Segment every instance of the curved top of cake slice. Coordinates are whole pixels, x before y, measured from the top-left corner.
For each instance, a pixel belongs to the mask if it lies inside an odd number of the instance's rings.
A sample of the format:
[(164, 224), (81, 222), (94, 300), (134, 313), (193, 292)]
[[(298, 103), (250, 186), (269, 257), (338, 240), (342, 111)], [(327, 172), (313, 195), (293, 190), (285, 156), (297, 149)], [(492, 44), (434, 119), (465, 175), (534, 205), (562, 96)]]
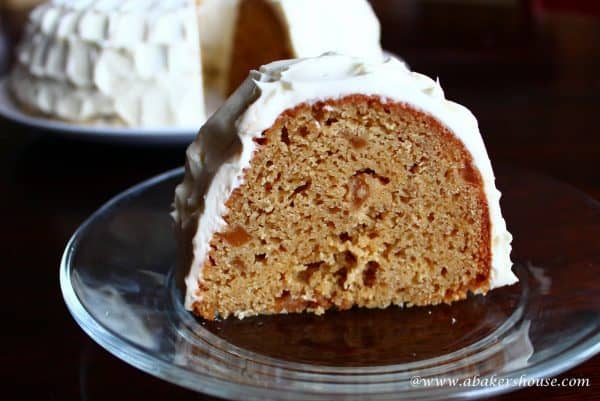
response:
[(136, 1), (108, 0), (52, 0), (38, 7), (30, 15), (25, 34), (17, 53), (16, 65), (10, 80), (13, 92), (20, 102), (33, 110), (73, 121), (113, 120), (132, 126), (171, 126), (194, 127), (204, 122), (204, 109), (198, 26), (196, 19), (196, 4), (194, 0), (140, 0)]
[(401, 62), (392, 58), (380, 62), (327, 53), (322, 57), (275, 62), (252, 72), (248, 78), (226, 103), (202, 128), (196, 140), (187, 150), (186, 174), (183, 182), (176, 190), (174, 218), (181, 229), (197, 225), (193, 243), (193, 258), (186, 282), (187, 286), (186, 306), (190, 308), (199, 299), (198, 284), (212, 236), (226, 226), (223, 216), (228, 212), (225, 203), (234, 190), (244, 184), (244, 173), (249, 167), (260, 142), (261, 135), (272, 126), (283, 113), (300, 105), (339, 99), (353, 95), (367, 95), (409, 106), (432, 117), (448, 129), (464, 145), (481, 177), (483, 189), (489, 210), (491, 261), (489, 288), (511, 284), (518, 281), (511, 270), (510, 251), (511, 236), (507, 229), (499, 207), (500, 192), (495, 188), (495, 177), (475, 118), (469, 110), (459, 104), (446, 100), (440, 84), (424, 75), (411, 71)]

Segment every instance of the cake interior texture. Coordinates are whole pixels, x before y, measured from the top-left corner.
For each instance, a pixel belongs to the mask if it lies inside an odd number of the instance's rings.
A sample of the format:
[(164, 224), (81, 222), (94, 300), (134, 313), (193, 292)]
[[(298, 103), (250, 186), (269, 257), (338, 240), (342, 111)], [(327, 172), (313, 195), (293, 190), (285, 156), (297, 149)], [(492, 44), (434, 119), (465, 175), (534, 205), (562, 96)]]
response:
[(469, 292), (484, 293), (489, 289), (490, 267), (490, 226), (488, 209), (480, 175), (464, 146), (452, 133), (435, 119), (404, 104), (364, 95), (352, 95), (338, 99), (300, 105), (281, 114), (275, 124), (256, 139), (257, 145), (250, 167), (245, 170), (243, 184), (234, 190), (227, 202), (226, 226), (212, 237), (209, 254), (205, 258), (194, 311), (206, 319), (225, 318), (232, 314), (242, 317), (251, 315), (309, 311), (319, 314), (330, 308), (345, 310), (353, 306), (385, 308), (391, 304), (408, 306), (446, 303), (465, 298)]

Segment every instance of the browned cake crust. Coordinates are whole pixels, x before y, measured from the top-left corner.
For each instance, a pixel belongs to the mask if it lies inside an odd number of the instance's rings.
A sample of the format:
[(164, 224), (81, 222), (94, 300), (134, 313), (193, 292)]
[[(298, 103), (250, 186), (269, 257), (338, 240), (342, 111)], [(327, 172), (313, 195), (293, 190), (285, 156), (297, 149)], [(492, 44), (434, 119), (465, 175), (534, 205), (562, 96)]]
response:
[(293, 57), (287, 30), (269, 2), (264, 0), (245, 0), (240, 3), (234, 36), (232, 53), (227, 82), (227, 95), (232, 94), (246, 78), (249, 70), (256, 69), (260, 66), (276, 60), (285, 60)]
[(490, 264), (490, 221), (481, 177), (464, 145), (435, 119), (404, 104), (382, 101), (377, 97), (355, 95), (312, 105), (303, 104), (282, 114), (273, 126), (263, 133), (249, 168), (245, 171), (243, 184), (235, 190), (227, 202), (226, 228), (211, 239), (211, 249), (205, 261), (198, 294), (203, 301), (193, 304), (193, 310), (204, 318), (227, 317), (234, 313), (247, 315), (305, 311), (322, 313), (329, 308), (347, 309), (353, 306), (384, 308), (391, 304), (411, 306), (446, 303), (465, 298), (469, 291), (486, 293), (489, 288)]

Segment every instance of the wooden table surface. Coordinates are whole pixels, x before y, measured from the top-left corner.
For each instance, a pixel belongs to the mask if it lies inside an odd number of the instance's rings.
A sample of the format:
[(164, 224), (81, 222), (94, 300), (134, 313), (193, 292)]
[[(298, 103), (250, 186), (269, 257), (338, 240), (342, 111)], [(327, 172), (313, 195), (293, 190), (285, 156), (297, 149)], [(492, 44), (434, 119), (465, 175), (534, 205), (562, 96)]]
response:
[[(58, 264), (67, 239), (85, 218), (112, 196), (135, 183), (184, 163), (184, 146), (121, 146), (68, 140), (0, 120), (0, 203), (3, 214), (0, 233), (4, 305), (2, 361), (0, 368), (4, 399), (69, 400), (210, 400), (147, 375), (113, 357), (90, 340), (79, 328), (69, 314), (61, 298), (58, 282)], [(477, 116), (493, 162), (507, 162), (533, 169), (571, 184), (600, 200), (600, 132), (597, 121), (600, 111), (600, 20), (571, 11), (549, 10), (522, 1), (474, 2), (458, 6), (456, 2), (373, 0), (382, 22), (384, 47), (405, 58), (413, 69), (439, 77), (449, 98), (467, 105)], [(595, 357), (561, 376), (590, 378), (591, 386), (586, 388), (529, 388), (496, 398), (510, 400), (542, 398), (546, 400), (600, 400), (600, 357)]]

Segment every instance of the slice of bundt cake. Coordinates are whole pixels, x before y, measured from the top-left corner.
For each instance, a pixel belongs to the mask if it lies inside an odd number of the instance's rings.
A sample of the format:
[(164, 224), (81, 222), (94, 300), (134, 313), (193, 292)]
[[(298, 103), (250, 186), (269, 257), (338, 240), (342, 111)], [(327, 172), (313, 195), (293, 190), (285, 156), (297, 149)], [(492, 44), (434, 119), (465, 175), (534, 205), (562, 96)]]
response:
[(509, 257), (511, 237), (502, 218), (492, 170), (475, 118), (466, 108), (446, 100), (439, 84), (427, 77), (410, 71), (394, 58), (380, 63), (331, 54), (316, 58), (277, 62), (256, 70), (205, 125), (188, 151), (184, 182), (176, 190), (175, 213), (181, 268), (185, 270), (185, 307), (206, 318), (309, 311), (322, 314), (328, 308), (348, 309), (354, 305), (381, 308), (391, 305), (427, 305), (464, 299), (469, 292), (486, 294), (487, 290), (516, 282)]

